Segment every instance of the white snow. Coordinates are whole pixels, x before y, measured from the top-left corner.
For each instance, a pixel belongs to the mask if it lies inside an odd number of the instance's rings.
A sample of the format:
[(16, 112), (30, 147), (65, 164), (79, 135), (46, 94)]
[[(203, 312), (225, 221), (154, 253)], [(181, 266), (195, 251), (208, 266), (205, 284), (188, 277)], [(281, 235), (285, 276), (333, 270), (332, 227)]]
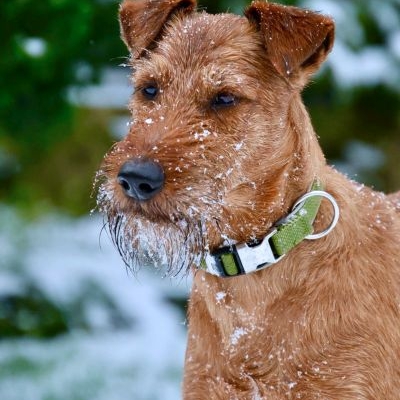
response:
[(46, 52), (47, 50), (47, 44), (45, 40), (41, 38), (35, 37), (28, 37), (30, 38), (26, 38), (21, 41), (21, 45), (24, 51), (30, 56), (34, 58), (39, 58), (43, 56)]
[(327, 63), (331, 66), (337, 82), (340, 85), (348, 88), (353, 86), (362, 85), (368, 86), (383, 83), (390, 85), (395, 85), (399, 77), (399, 69), (395, 62), (387, 56), (387, 51), (381, 47), (368, 46), (355, 53), (338, 38), (332, 53)]
[(240, 151), (243, 146), (244, 142), (242, 141), (236, 144), (235, 145), (234, 147), (236, 151)]
[[(166, 296), (186, 297), (191, 283), (183, 278), (179, 286), (176, 280), (164, 280), (151, 269), (143, 269), (136, 278), (127, 273), (117, 253), (104, 232), (99, 240), (102, 223), (100, 216), (85, 217), (75, 221), (56, 215), (25, 226), (12, 211), (0, 208), (0, 242), (8, 242), (10, 246), (0, 262), (0, 296), (22, 291), (25, 280), (36, 284), (46, 296), (64, 308), (79, 297), (84, 297), (83, 306), (89, 331), (77, 331), (49, 340), (24, 339), (4, 340), (0, 342), (0, 391), (2, 400), (41, 400), (47, 398), (61, 400), (86, 399), (109, 400), (170, 400), (180, 398), (180, 383), (182, 375), (186, 335), (183, 316), (179, 310), (165, 301)], [(95, 296), (90, 295), (90, 287), (95, 287), (109, 299), (127, 322), (123, 328), (116, 328), (112, 322), (113, 313)]]
[(399, 60), (400, 60), (400, 29), (396, 31), (395, 31), (389, 35), (389, 47), (393, 55)]
[(302, 0), (301, 6), (332, 16), (336, 25), (336, 37), (333, 49), (327, 60), (326, 65), (332, 69), (337, 85), (347, 89), (361, 85), (368, 86), (383, 83), (392, 88), (400, 91), (400, 69), (398, 63), (400, 43), (399, 33), (400, 17), (396, 11), (394, 3), (388, 2), (366, 1), (364, 6), (368, 9), (378, 26), (387, 34), (389, 39), (387, 44), (380, 46), (368, 46), (365, 42), (365, 33), (357, 17), (358, 6), (353, 2), (329, 0)]
[(386, 163), (385, 156), (382, 151), (364, 142), (353, 140), (349, 140), (344, 149), (342, 160), (334, 160), (334, 164), (337, 169), (354, 179), (361, 176), (366, 172), (374, 171)]
[(289, 390), (293, 389), (297, 384), (296, 382), (289, 382), (288, 385)]
[(83, 87), (73, 86), (68, 89), (68, 98), (71, 103), (78, 106), (85, 106), (93, 108), (104, 108), (125, 109), (133, 90), (128, 78), (128, 73), (127, 69), (106, 68), (102, 71), (101, 84), (97, 85), (91, 85)]
[(218, 304), (219, 303), (226, 297), (226, 292), (224, 292), (220, 291), (222, 292), (217, 292), (215, 298), (216, 296), (216, 300)]
[(241, 327), (237, 327), (231, 335), (230, 340), (231, 345), (235, 346), (236, 345), (237, 345), (241, 337), (249, 333), (247, 331), (245, 328)]

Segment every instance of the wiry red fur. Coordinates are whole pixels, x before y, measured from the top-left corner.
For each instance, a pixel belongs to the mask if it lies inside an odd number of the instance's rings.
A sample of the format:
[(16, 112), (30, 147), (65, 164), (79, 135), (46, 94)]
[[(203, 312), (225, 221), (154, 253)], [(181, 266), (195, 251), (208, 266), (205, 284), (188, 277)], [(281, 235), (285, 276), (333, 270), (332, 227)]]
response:
[[(146, 0), (126, 1), (121, 6), (120, 16), (123, 38), (132, 53), (133, 78), (136, 91), (129, 105), (134, 119), (128, 135), (106, 157), (103, 167), (104, 182), (100, 194), (100, 206), (108, 215), (118, 245), (126, 260), (141, 252), (140, 234), (151, 229), (172, 264), (176, 252), (183, 251), (182, 266), (199, 262), (204, 251), (218, 248), (227, 237), (240, 242), (263, 238), (278, 219), (287, 214), (295, 200), (307, 191), (315, 177), (321, 178), (327, 192), (334, 196), (340, 206), (341, 218), (333, 232), (318, 241), (304, 241), (274, 266), (247, 276), (225, 279), (194, 269), (194, 283), (189, 306), (189, 328), (183, 394), (185, 400), (254, 399), (396, 400), (400, 398), (400, 194), (386, 196), (349, 180), (326, 164), (299, 92), (332, 48), (334, 26), (330, 18), (304, 10), (256, 1), (246, 10), (246, 18), (228, 14), (214, 15), (193, 12), (195, 1)], [(153, 199), (138, 204), (125, 196), (116, 179), (119, 169), (126, 160), (139, 157), (155, 160), (163, 166), (167, 178), (163, 190)], [(231, 93), (238, 99), (235, 105), (218, 111), (209, 106), (217, 93)], [(333, 214), (325, 200), (315, 222), (315, 230), (324, 230)], [(140, 89), (152, 82), (162, 90), (153, 102), (144, 98)]]

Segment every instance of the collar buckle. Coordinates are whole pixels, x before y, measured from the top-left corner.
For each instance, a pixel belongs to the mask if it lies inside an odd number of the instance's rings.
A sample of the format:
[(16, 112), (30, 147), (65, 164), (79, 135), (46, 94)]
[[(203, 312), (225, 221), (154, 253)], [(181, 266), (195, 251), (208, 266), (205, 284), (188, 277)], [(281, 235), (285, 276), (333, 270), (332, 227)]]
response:
[[(278, 221), (272, 231), (259, 243), (255, 245), (249, 245), (245, 243), (234, 244), (227, 246), (221, 248), (211, 254), (207, 253), (200, 266), (212, 274), (223, 277), (230, 277), (248, 274), (268, 267), (278, 262), (292, 249), (303, 241), (304, 239), (311, 240), (319, 239), (327, 235), (333, 230), (337, 223), (339, 218), (339, 207), (333, 196), (322, 190), (322, 184), (317, 180), (315, 180), (310, 191), (298, 199), (294, 205), (291, 212), (284, 218)], [(333, 209), (333, 216), (330, 225), (322, 232), (314, 233), (313, 223), (320, 207), (322, 198), (329, 200)]]
[(271, 243), (270, 239), (277, 233), (277, 229), (274, 228), (260, 243), (254, 246), (250, 246), (246, 243), (242, 243), (237, 245), (236, 246), (237, 251), (242, 260), (245, 265), (244, 269), (246, 273), (250, 273), (262, 269), (266, 268), (274, 264), (282, 259), (286, 255), (280, 255), (276, 254)]
[(204, 260), (208, 271), (216, 275), (224, 277), (229, 277), (247, 274), (266, 268), (274, 264), (283, 258), (285, 255), (279, 256), (274, 251), (270, 240), (278, 231), (274, 229), (258, 244), (254, 246), (250, 246), (246, 243), (234, 244), (221, 248), (211, 255), (212, 254), (207, 254)]

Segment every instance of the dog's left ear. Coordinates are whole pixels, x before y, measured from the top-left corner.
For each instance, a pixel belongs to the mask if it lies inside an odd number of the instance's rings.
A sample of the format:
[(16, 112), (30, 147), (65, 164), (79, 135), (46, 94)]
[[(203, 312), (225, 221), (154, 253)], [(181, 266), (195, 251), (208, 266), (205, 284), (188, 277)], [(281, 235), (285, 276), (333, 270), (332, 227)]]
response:
[(188, 13), (192, 12), (196, 7), (196, 0), (126, 0), (120, 5), (119, 16), (121, 32), (121, 36), (134, 58), (140, 57), (145, 50), (150, 48), (161, 34), (164, 26), (173, 15), (179, 12)]
[(334, 39), (334, 21), (330, 18), (307, 10), (261, 1), (255, 1), (246, 9), (245, 14), (249, 21), (256, 26), (263, 36), (267, 53), (276, 70), (284, 77), (289, 79), (296, 77), (303, 81), (316, 71), (327, 56), (333, 45)]

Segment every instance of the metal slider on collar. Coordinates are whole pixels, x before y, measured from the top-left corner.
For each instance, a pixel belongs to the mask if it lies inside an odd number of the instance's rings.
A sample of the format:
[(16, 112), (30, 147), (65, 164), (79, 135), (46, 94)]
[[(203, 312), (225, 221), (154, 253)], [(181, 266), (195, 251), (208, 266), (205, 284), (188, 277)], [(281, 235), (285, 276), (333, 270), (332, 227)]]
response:
[(250, 273), (267, 267), (279, 261), (284, 255), (280, 256), (275, 254), (270, 239), (278, 230), (275, 229), (270, 233), (258, 244), (254, 246), (250, 246), (245, 243), (235, 244), (218, 249), (216, 252), (206, 255), (205, 260), (206, 265), (209, 272), (219, 276), (226, 277), (236, 276)]

